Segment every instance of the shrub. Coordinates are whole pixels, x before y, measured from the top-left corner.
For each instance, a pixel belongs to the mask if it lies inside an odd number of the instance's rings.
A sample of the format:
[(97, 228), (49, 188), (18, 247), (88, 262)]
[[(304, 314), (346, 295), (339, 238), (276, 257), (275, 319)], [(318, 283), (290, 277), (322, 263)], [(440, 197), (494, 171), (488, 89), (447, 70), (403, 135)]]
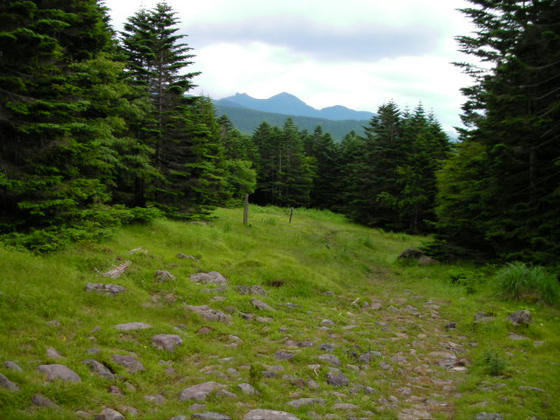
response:
[(494, 376), (498, 376), (503, 374), (505, 369), (505, 361), (495, 350), (489, 350), (484, 353), (483, 358), (483, 362), (486, 370), (489, 375)]
[(544, 267), (538, 266), (529, 266), (521, 262), (514, 262), (508, 264), (496, 273), (496, 285), (500, 294), (506, 298), (515, 300), (538, 301), (543, 301), (547, 303), (555, 303), (560, 295), (560, 285), (557, 280), (555, 275), (547, 271)]

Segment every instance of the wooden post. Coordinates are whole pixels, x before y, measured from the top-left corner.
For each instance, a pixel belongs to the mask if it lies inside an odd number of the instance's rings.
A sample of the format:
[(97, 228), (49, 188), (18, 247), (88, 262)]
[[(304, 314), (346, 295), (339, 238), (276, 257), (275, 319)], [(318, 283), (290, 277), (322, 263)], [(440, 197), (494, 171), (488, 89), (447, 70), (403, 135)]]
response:
[(292, 206), (290, 209), (289, 223), (291, 224), (293, 215), (294, 209)]
[(249, 224), (248, 223), (249, 205), (249, 194), (245, 194), (244, 204), (243, 223), (245, 225)]

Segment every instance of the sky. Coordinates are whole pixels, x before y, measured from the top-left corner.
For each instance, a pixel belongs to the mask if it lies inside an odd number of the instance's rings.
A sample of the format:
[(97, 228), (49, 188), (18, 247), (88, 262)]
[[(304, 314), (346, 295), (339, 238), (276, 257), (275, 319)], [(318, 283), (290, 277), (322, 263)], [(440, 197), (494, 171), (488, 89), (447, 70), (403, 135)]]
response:
[[(460, 107), (465, 100), (459, 89), (470, 84), (470, 79), (451, 63), (470, 59), (459, 52), (455, 36), (471, 34), (473, 26), (457, 9), (468, 5), (466, 0), (202, 0), (195, 1), (168, 0), (168, 4), (175, 10), (180, 21), (180, 33), (187, 35), (186, 41), (196, 56), (188, 71), (202, 72), (194, 81), (198, 86), (193, 93), (218, 99), (240, 92), (258, 98), (266, 98), (282, 92), (292, 93), (315, 108), (343, 105), (353, 109), (375, 112), (380, 105), (392, 100), (402, 108), (414, 108), (420, 101), (426, 110), (432, 111), (448, 133), (455, 135), (453, 127), (460, 126)], [(152, 8), (158, 0), (105, 0), (115, 29), (120, 30), (124, 21), (141, 8)]]

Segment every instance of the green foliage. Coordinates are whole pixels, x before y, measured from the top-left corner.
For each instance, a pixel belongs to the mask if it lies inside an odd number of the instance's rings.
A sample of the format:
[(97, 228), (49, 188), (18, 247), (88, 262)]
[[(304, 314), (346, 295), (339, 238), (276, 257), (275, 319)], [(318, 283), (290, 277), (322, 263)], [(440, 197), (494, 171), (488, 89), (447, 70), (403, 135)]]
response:
[(497, 351), (493, 350), (488, 350), (484, 353), (482, 361), (484, 365), (486, 371), (488, 375), (494, 376), (498, 376), (503, 375), (505, 370), (506, 366), (505, 360), (499, 355)]
[(544, 267), (538, 266), (530, 266), (520, 262), (514, 262), (508, 264), (496, 273), (496, 288), (503, 297), (519, 301), (529, 301), (527, 302), (542, 301), (550, 304), (557, 302), (560, 295), (560, 284), (554, 274), (547, 271)]
[(468, 63), (458, 63), (474, 79), (474, 85), (463, 89), (463, 93), (469, 98), (463, 107), (463, 119), (467, 127), (460, 135), (463, 143), (438, 177), (440, 189), (438, 212), (440, 220), (440, 238), (491, 257), (497, 257), (503, 260), (522, 260), (542, 264), (554, 264), (560, 251), (560, 222), (556, 209), (560, 207), (560, 196), (557, 192), (560, 178), (557, 164), (560, 158), (558, 135), (560, 116), (560, 99), (557, 94), (560, 87), (560, 35), (557, 29), (558, 15), (558, 3), (552, 0), (536, 2), (512, 2), (469, 0), (474, 6), (462, 10), (478, 26), (474, 36), (459, 36), (462, 51), (488, 63), (487, 70)]

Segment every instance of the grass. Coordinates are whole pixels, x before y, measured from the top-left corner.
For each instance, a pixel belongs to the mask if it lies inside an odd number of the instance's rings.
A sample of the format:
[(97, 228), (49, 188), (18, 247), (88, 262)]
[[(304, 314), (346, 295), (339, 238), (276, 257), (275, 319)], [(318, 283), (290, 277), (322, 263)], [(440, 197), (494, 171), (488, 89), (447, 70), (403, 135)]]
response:
[[(424, 238), (373, 230), (348, 223), (342, 216), (322, 211), (297, 209), (290, 225), (287, 209), (251, 207), (249, 227), (241, 225), (241, 209), (218, 209), (212, 222), (181, 223), (159, 219), (149, 225), (124, 227), (110, 239), (99, 242), (83, 242), (44, 257), (0, 247), (0, 372), (22, 388), (17, 394), (0, 388), (0, 419), (71, 419), (78, 409), (96, 415), (106, 406), (122, 411), (125, 406), (136, 408), (141, 419), (167, 419), (177, 415), (189, 415), (191, 403), (178, 401), (178, 396), (185, 387), (211, 380), (225, 384), (238, 397), (231, 399), (209, 396), (205, 411), (217, 411), (239, 420), (252, 408), (269, 408), (291, 412), (304, 420), (333, 413), (343, 419), (351, 414), (332, 408), (338, 402), (352, 403), (360, 407), (351, 413), (359, 417), (395, 419), (407, 409), (423, 407), (435, 418), (471, 419), (479, 412), (498, 412), (509, 418), (553, 418), (560, 410), (560, 359), (560, 321), (558, 308), (534, 302), (499, 301), (493, 290), (494, 267), (399, 265), (396, 257), (406, 248), (419, 247)], [(54, 347), (65, 357), (60, 361), (80, 375), (80, 384), (47, 383), (36, 370), (38, 364), (58, 362), (45, 357), (47, 347)], [(321, 343), (336, 343), (334, 353), (341, 361), (340, 369), (347, 375), (352, 387), (339, 389), (325, 383), (330, 365), (319, 361)], [(189, 275), (202, 271), (220, 271), (231, 284), (218, 301), (200, 285), (189, 282)], [(268, 294), (259, 298), (277, 309), (272, 313), (258, 313), (247, 296), (236, 293), (234, 285), (262, 285)], [(184, 305), (206, 305), (231, 314), (231, 325), (207, 321), (184, 309)], [(84, 292), (87, 282), (110, 282), (126, 286), (127, 292), (114, 298)], [(453, 351), (467, 364), (467, 372), (452, 372), (438, 365), (432, 353)], [(184, 343), (171, 353), (153, 348), (149, 339), (159, 333), (179, 334)], [(112, 361), (113, 354), (135, 354), (147, 370), (133, 375)], [(83, 361), (92, 357), (110, 366), (118, 376), (114, 382), (93, 375)], [(504, 318), (518, 309), (531, 309), (534, 321), (528, 328), (514, 327)], [(128, 260), (133, 263), (122, 277), (111, 282), (98, 274)], [(150, 329), (120, 334), (113, 325), (136, 320), (152, 324)], [(44, 394), (63, 408), (57, 410), (34, 407), (29, 400), (36, 393)], [(294, 409), (286, 403), (300, 397), (324, 398), (327, 404)], [(177, 277), (174, 282), (156, 283), (153, 272), (167, 269)], [(240, 312), (272, 317), (272, 322), (265, 324), (241, 318)], [(236, 386), (242, 382), (254, 384), (261, 395), (244, 395)], [(291, 361), (277, 361), (273, 355), (280, 350), (298, 353)], [(162, 405), (149, 404), (143, 396), (161, 393), (166, 399)], [(495, 313), (494, 319), (484, 323), (473, 322), (476, 312)], [(355, 357), (370, 350), (382, 354), (366, 364)], [(4, 369), (4, 360), (16, 360), (24, 372)], [(292, 347), (289, 341), (313, 341), (314, 347)], [(284, 369), (272, 378), (262, 374), (274, 365)], [(323, 319), (335, 322), (328, 330), (319, 328)], [(149, 252), (129, 255), (128, 250), (143, 247)], [(124, 395), (107, 392), (110, 385), (118, 386)], [(443, 328), (449, 320), (457, 323), (454, 331)], [(196, 256), (196, 260), (176, 258), (178, 253)], [(312, 379), (319, 385), (316, 390), (303, 383)], [(367, 393), (355, 385), (370, 386), (376, 391)], [(511, 333), (526, 337), (521, 340), (509, 339)], [(211, 327), (206, 335), (198, 333), (203, 326)], [(235, 346), (230, 335), (243, 340)], [(90, 348), (98, 348), (98, 355), (87, 353)]]

